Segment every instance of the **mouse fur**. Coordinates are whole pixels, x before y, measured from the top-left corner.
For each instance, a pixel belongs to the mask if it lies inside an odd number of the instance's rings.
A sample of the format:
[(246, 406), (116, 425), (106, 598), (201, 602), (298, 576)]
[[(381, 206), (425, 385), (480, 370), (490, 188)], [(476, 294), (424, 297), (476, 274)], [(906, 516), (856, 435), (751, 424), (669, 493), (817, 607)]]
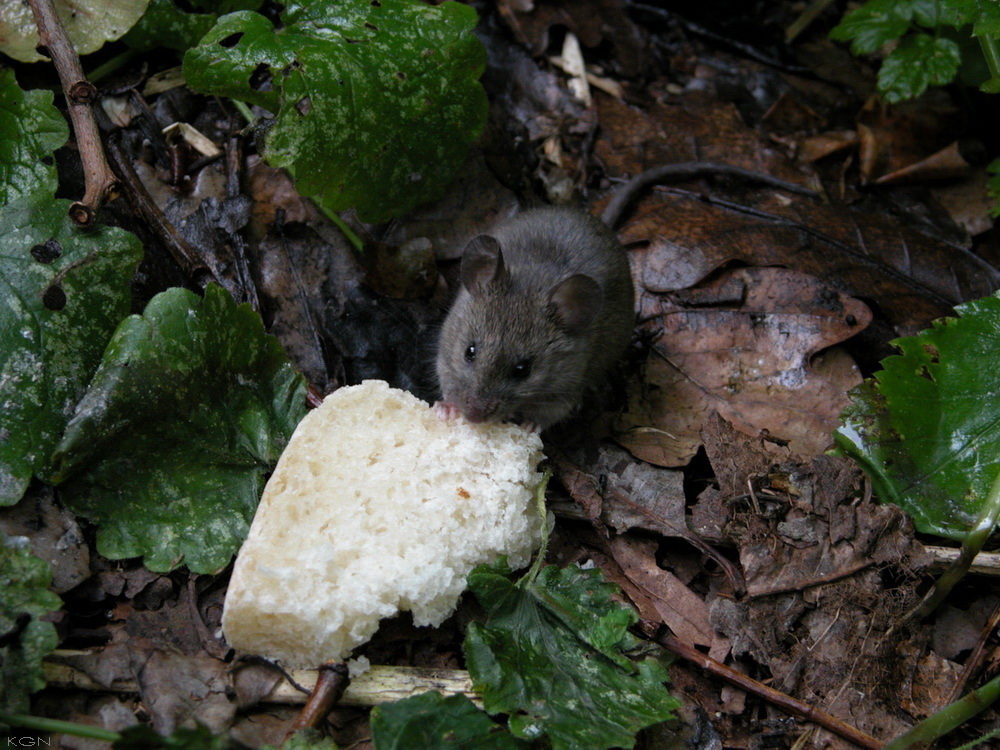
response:
[(489, 233), (474, 238), (465, 249), (461, 265), (461, 288), (443, 324), (435, 363), (445, 412), (459, 412), (472, 422), (514, 420), (540, 431), (568, 416), (579, 404), (586, 389), (600, 379), (621, 355), (630, 340), (634, 322), (633, 290), (627, 257), (612, 231), (598, 219), (579, 209), (550, 207), (528, 210), (495, 226)]

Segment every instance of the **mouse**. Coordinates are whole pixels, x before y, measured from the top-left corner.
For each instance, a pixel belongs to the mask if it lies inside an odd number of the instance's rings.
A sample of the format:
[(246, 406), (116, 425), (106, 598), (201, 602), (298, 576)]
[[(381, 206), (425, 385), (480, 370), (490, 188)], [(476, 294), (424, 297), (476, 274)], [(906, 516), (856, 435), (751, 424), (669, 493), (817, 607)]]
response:
[(470, 240), (463, 253), (460, 270), (460, 289), (444, 321), (438, 343), (435, 368), (443, 399), (434, 406), (442, 420), (463, 416), (472, 423), (514, 421), (537, 433), (569, 416), (582, 401), (585, 390), (601, 380), (630, 343), (634, 320), (634, 295), (628, 260), (613, 231), (631, 202), (652, 184), (704, 176), (735, 178), (817, 198), (813, 190), (774, 177), (735, 166), (711, 162), (685, 162), (654, 167), (640, 173), (615, 189), (599, 219), (581, 209), (566, 207), (532, 208), (502, 222), (487, 233)]
[(459, 290), (441, 328), (435, 365), (443, 399), (434, 406), (444, 420), (462, 415), (470, 423), (516, 421), (529, 431), (540, 432), (570, 415), (582, 401), (585, 391), (604, 377), (630, 343), (634, 321), (633, 286), (626, 253), (609, 226), (580, 208), (544, 207), (525, 210), (470, 241), (462, 254)]

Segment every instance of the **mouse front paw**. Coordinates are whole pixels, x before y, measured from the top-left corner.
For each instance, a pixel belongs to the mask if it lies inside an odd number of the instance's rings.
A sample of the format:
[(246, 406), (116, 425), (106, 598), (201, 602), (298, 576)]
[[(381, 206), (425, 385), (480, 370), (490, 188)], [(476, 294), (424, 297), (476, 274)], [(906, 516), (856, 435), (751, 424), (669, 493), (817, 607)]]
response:
[(461, 416), (461, 412), (456, 404), (450, 402), (438, 401), (432, 407), (435, 413), (441, 421), (449, 421), (457, 419)]

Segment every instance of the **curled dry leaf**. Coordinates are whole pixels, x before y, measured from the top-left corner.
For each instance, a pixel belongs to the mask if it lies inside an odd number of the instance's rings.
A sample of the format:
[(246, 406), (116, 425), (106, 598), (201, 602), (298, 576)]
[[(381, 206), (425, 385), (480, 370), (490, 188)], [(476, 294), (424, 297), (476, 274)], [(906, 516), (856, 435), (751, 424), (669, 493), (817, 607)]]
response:
[(643, 332), (653, 340), (641, 381), (630, 386), (628, 411), (617, 421), (617, 441), (639, 458), (661, 466), (686, 465), (701, 443), (699, 432), (707, 417), (716, 410), (749, 436), (764, 432), (788, 442), (795, 451), (812, 456), (828, 448), (840, 414), (847, 403), (846, 390), (861, 379), (854, 366), (834, 354), (819, 371), (810, 361), (813, 355), (856, 334), (871, 321), (871, 312), (863, 302), (846, 297), (816, 278), (785, 269), (737, 269), (723, 273), (697, 289), (660, 296), (640, 290), (639, 305)]

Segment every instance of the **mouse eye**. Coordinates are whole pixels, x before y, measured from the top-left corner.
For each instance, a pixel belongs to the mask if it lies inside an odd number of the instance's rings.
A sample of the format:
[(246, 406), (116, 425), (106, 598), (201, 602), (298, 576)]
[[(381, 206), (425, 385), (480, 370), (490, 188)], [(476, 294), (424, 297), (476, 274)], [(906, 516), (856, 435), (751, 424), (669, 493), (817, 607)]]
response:
[(530, 375), (531, 369), (531, 360), (526, 358), (515, 363), (512, 369), (512, 377), (519, 379), (525, 379)]
[(477, 348), (475, 343), (471, 343), (467, 348), (464, 353), (464, 359), (468, 362), (472, 362), (475, 360), (477, 352)]

